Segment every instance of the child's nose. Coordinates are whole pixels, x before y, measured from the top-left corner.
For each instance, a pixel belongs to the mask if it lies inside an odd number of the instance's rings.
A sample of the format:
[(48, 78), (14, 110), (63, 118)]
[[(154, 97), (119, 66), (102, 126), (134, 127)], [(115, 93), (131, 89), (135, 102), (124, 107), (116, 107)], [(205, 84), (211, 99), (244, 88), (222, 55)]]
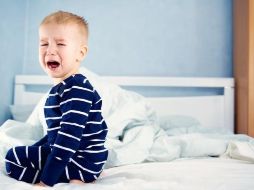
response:
[(48, 45), (47, 51), (47, 55), (55, 55), (56, 53), (56, 46), (52, 44), (53, 45)]

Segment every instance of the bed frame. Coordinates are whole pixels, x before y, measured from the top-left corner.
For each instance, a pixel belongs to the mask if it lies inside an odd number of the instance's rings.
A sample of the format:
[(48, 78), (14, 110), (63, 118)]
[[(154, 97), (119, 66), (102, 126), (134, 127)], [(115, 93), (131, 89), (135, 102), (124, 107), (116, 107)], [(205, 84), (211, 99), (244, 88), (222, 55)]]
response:
[[(204, 127), (219, 127), (227, 129), (234, 133), (234, 78), (203, 78), (159, 77), (144, 77), (106, 76), (102, 79), (122, 86), (143, 87), (177, 87), (220, 88), (224, 89), (222, 95), (181, 97), (147, 97), (159, 116), (170, 115), (184, 115), (197, 118)], [(51, 85), (52, 83), (51, 79), (47, 76), (41, 75), (17, 75), (15, 78), (15, 84), (14, 105), (23, 104), (35, 104), (42, 97), (42, 93), (28, 91), (27, 86), (32, 85), (32, 86)]]

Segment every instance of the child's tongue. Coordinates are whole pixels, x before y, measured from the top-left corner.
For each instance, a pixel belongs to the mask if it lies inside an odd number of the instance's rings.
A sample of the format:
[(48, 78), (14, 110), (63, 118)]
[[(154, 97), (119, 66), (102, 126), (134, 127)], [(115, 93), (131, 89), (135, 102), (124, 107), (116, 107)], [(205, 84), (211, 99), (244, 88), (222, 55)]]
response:
[(57, 68), (60, 64), (57, 62), (48, 62), (48, 66), (51, 68)]

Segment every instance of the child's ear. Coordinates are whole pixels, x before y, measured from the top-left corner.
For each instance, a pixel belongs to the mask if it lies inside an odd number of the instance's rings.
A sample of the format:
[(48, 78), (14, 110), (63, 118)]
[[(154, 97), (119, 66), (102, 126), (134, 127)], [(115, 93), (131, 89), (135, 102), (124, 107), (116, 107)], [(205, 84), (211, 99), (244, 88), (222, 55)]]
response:
[(88, 51), (88, 47), (85, 45), (83, 45), (80, 49), (79, 58), (78, 56), (78, 61), (82, 61), (86, 56)]

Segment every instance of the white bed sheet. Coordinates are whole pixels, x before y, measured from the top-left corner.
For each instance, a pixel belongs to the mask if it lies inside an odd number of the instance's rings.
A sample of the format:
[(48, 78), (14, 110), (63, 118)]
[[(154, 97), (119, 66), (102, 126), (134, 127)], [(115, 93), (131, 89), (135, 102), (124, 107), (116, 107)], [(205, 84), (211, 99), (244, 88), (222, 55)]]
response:
[[(82, 190), (80, 189), (93, 190), (128, 190), (132, 189), (145, 190), (212, 190), (252, 190), (254, 186), (254, 165), (244, 161), (221, 158), (200, 158), (198, 159), (181, 159), (170, 162), (159, 162), (135, 164), (106, 169), (99, 179), (94, 183), (81, 185), (61, 183), (56, 185), (52, 188), (41, 188), (43, 189), (66, 190)], [(0, 187), (4, 190), (23, 190), (40, 189), (24, 182), (19, 182), (6, 176), (4, 173), (0, 173)]]

